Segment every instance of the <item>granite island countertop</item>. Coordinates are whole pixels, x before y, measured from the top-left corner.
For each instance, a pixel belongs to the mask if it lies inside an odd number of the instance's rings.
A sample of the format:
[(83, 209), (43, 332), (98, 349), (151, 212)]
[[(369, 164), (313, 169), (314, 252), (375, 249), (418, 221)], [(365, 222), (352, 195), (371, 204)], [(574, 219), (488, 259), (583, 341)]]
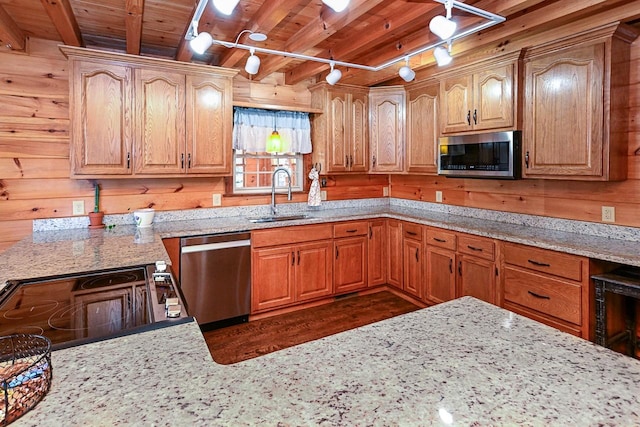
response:
[(62, 350), (52, 353), (54, 376), (51, 391), (37, 407), (15, 422), (15, 426), (74, 425), (193, 425), (197, 426), (258, 425), (315, 425), (338, 426), (363, 425), (640, 425), (640, 362), (470, 297), (466, 297), (228, 366), (216, 365), (195, 322)]
[[(170, 261), (161, 239), (166, 238), (262, 229), (266, 228), (380, 218), (390, 218), (517, 243), (633, 266), (640, 266), (640, 239), (632, 240), (624, 238), (625, 228), (616, 228), (623, 232), (606, 236), (549, 228), (525, 221), (521, 223), (507, 222), (422, 209), (400, 204), (390, 205), (364, 206), (306, 211), (308, 217), (300, 220), (266, 223), (251, 223), (248, 218), (256, 215), (247, 215), (165, 221), (154, 224), (153, 228), (141, 230), (132, 225), (121, 225), (110, 230), (65, 229), (54, 231), (37, 231), (0, 254), (0, 288), (9, 280), (19, 280), (153, 263), (158, 260)], [(524, 218), (530, 218), (523, 215), (515, 215)]]

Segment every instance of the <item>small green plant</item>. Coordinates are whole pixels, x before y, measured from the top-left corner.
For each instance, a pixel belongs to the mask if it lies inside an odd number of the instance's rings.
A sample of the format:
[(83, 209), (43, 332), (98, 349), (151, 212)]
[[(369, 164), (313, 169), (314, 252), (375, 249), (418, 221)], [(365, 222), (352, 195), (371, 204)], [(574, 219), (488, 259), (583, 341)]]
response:
[(100, 189), (99, 184), (96, 183), (94, 187), (95, 192), (94, 199), (94, 212), (99, 212), (99, 199)]

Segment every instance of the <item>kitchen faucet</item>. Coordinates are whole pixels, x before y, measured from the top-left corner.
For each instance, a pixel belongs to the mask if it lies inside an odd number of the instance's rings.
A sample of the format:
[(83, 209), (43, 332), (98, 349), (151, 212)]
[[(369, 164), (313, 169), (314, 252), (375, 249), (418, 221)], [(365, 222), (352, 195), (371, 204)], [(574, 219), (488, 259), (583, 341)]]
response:
[(291, 185), (291, 177), (290, 173), (287, 168), (281, 167), (277, 167), (274, 171), (272, 175), (271, 198), (271, 211), (273, 216), (277, 215), (276, 201), (275, 196), (275, 178), (278, 172), (283, 171), (287, 174), (288, 178), (288, 201), (292, 200)]

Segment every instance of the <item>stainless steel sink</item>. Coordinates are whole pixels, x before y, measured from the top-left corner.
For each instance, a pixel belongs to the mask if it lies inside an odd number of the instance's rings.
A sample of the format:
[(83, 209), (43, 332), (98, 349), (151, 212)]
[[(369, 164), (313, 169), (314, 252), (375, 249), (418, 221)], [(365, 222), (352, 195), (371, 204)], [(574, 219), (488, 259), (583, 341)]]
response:
[(253, 218), (249, 218), (249, 221), (253, 223), (259, 223), (276, 222), (283, 221), (298, 220), (305, 219), (309, 217), (309, 215), (303, 214), (297, 215), (284, 215), (268, 216)]

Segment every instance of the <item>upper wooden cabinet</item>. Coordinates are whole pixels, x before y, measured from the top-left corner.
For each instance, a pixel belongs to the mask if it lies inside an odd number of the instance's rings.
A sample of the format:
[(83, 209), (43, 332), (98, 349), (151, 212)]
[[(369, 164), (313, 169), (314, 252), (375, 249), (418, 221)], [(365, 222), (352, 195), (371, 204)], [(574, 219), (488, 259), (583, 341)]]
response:
[(314, 145), (312, 156), (313, 161), (321, 166), (321, 173), (366, 172), (368, 168), (368, 88), (339, 85), (332, 86), (323, 83), (311, 88), (312, 96), (312, 106), (322, 110), (323, 114), (314, 115), (312, 133)]
[(403, 172), (403, 156), (405, 125), (405, 91), (403, 86), (395, 86), (391, 87), (371, 88), (369, 93), (370, 123), (370, 136), (371, 172), (389, 173), (390, 172)]
[(438, 81), (426, 81), (407, 86), (406, 94), (407, 98), (407, 130), (405, 160), (405, 166), (406, 172), (413, 173), (437, 174), (438, 132), (439, 134), (438, 119), (439, 85)]
[(513, 53), (487, 63), (476, 64), (449, 72), (440, 76), (441, 118), (441, 134), (449, 134), (496, 129), (514, 129), (517, 124), (516, 117), (518, 53)]
[(70, 66), (71, 156), (71, 175), (78, 178), (127, 177), (134, 175), (138, 177), (179, 176), (186, 173), (207, 176), (229, 175), (231, 171), (232, 79), (236, 71), (207, 66), (64, 46), (60, 49), (69, 58)]
[(627, 109), (629, 85), (629, 46), (637, 34), (623, 26), (613, 24), (529, 50), (524, 59), (525, 89), (523, 122), (523, 176), (531, 178), (565, 179), (603, 181), (627, 179)]

